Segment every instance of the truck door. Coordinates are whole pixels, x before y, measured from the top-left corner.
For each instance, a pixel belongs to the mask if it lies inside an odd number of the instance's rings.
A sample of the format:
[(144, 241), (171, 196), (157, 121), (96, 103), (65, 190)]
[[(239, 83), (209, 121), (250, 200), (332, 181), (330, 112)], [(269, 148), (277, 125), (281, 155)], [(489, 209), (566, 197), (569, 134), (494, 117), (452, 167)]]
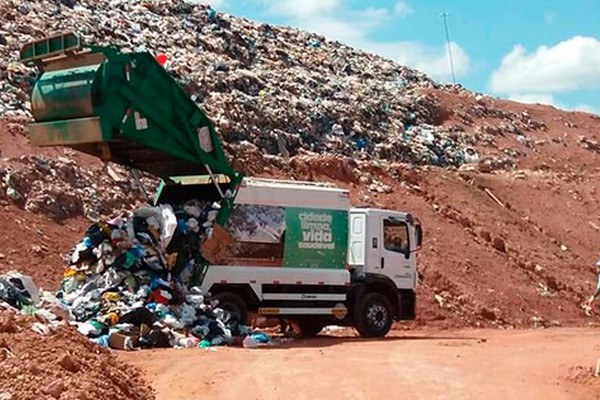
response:
[(414, 254), (410, 250), (410, 233), (408, 224), (400, 218), (383, 214), (380, 219), (381, 239), (379, 266), (381, 273), (391, 278), (399, 289), (410, 289), (414, 288), (415, 277), (414, 260)]

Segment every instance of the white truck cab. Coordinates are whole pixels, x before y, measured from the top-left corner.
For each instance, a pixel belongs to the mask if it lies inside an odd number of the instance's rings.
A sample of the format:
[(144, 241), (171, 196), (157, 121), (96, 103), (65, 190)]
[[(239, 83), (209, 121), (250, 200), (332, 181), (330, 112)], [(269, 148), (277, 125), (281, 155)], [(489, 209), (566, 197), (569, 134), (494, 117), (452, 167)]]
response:
[(419, 245), (418, 241), (419, 229), (411, 229), (414, 225), (414, 220), (410, 214), (385, 210), (365, 208), (350, 210), (348, 266), (358, 273), (369, 273), (382, 275), (390, 278), (398, 289), (414, 289), (416, 285), (416, 251)]

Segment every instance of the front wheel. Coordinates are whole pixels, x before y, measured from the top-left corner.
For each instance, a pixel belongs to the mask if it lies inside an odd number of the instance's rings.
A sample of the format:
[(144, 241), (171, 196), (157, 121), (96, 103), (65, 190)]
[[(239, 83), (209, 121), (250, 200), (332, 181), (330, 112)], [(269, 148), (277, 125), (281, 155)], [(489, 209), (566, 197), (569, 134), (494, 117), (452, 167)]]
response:
[(392, 307), (390, 302), (384, 295), (377, 293), (368, 293), (360, 301), (357, 309), (356, 318), (356, 328), (361, 336), (366, 338), (383, 337), (388, 333), (392, 325)]

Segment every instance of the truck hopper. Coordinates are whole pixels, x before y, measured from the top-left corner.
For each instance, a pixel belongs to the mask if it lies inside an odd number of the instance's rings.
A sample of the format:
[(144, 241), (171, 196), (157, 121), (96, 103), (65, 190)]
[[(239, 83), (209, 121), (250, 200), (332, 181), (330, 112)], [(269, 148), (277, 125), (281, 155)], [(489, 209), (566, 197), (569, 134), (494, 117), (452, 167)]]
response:
[(36, 66), (39, 73), (32, 89), (31, 108), (35, 122), (29, 125), (29, 135), (32, 146), (67, 146), (107, 161), (142, 170), (166, 180), (169, 176), (206, 175), (214, 177), (219, 174), (227, 177), (227, 183), (221, 193), (226, 203), (217, 220), (221, 225), (227, 220), (229, 209), (243, 175), (233, 170), (225, 156), (213, 124), (203, 111), (193, 102), (163, 67), (147, 52), (124, 53), (113, 47), (85, 46), (77, 36), (71, 33), (65, 33), (23, 45), (20, 53), (21, 61), (28, 65)]

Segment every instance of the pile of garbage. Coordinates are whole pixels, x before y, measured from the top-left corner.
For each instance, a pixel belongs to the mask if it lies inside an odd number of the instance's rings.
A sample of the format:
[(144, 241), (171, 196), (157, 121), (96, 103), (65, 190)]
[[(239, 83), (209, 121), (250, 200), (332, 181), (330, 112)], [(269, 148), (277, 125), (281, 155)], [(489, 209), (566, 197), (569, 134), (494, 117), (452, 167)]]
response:
[(441, 126), (448, 114), (435, 96), (424, 93), (423, 89), (460, 90), (437, 84), (423, 74), (385, 59), (298, 29), (261, 24), (219, 13), (202, 5), (181, 0), (139, 1), (115, 0), (81, 0), (63, 1), (43, 0), (25, 3), (15, 0), (0, 0), (0, 117), (30, 116), (28, 98), (35, 72), (18, 61), (18, 47), (27, 41), (39, 39), (51, 32), (75, 30), (87, 43), (119, 46), (125, 51), (146, 50), (167, 56), (166, 69), (214, 121), (231, 155), (250, 146), (256, 153), (287, 158), (303, 152), (335, 154), (361, 159), (378, 159), (413, 163), (419, 165), (458, 166), (478, 157), (463, 128)]
[(0, 277), (0, 299), (22, 313), (38, 316), (45, 321), (34, 324), (32, 329), (43, 335), (49, 334), (67, 322), (100, 346), (126, 350), (141, 348), (170, 347), (206, 347), (237, 343), (253, 348), (278, 342), (261, 332), (254, 332), (234, 315), (218, 307), (218, 301), (205, 294), (196, 284), (200, 279), (203, 267), (200, 245), (214, 234), (214, 223), (220, 204), (191, 200), (180, 206), (165, 205), (140, 208), (131, 213), (89, 226), (84, 237), (71, 251), (60, 287), (56, 293), (40, 292), (29, 277), (16, 273)]
[(120, 348), (147, 347), (206, 347), (232, 343), (234, 338), (251, 332), (224, 310), (217, 308), (217, 301), (211, 301), (195, 284), (202, 273), (201, 243), (212, 234), (214, 222), (220, 205), (191, 200), (178, 207), (168, 205), (140, 208), (128, 216), (92, 224), (87, 230), (84, 238), (73, 250), (57, 296), (69, 312), (79, 331), (99, 344)]

